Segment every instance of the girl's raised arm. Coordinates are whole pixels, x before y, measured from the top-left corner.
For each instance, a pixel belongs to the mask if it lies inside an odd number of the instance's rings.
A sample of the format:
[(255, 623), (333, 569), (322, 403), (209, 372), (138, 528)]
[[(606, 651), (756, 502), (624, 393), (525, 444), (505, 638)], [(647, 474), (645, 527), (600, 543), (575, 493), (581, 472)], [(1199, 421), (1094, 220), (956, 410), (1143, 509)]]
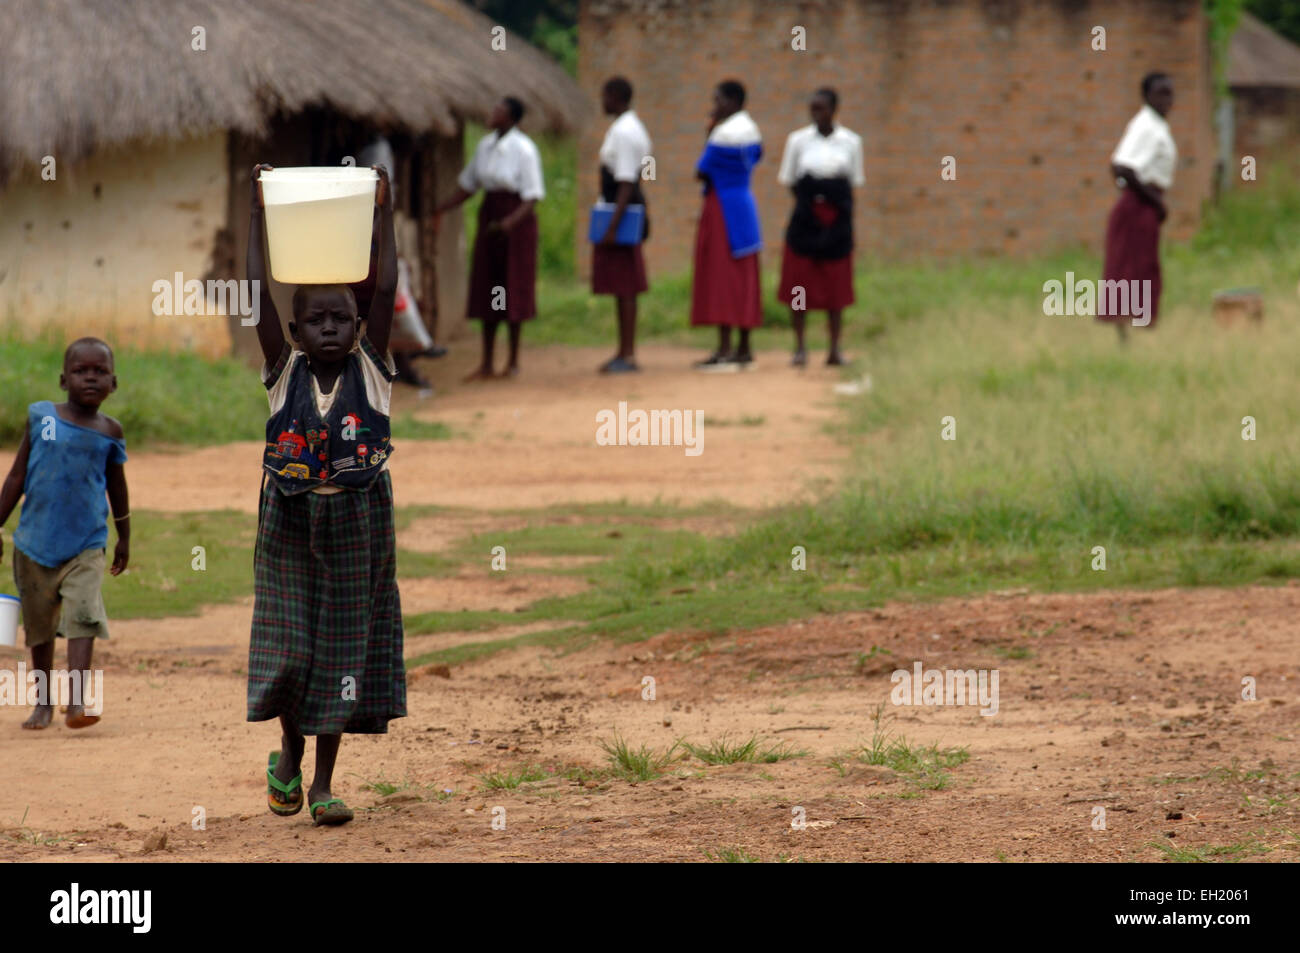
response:
[(380, 207), (378, 262), (375, 291), (366, 319), (366, 336), (381, 357), (387, 353), (392, 323), (398, 278), (398, 271), (393, 214), (392, 191), (387, 172), (382, 166), (374, 166), (379, 178), (375, 201)]
[(278, 313), (271, 295), (266, 272), (266, 260), (264, 246), (264, 205), (259, 175), (262, 170), (272, 170), (272, 166), (260, 163), (253, 168), (251, 180), (250, 209), (250, 227), (246, 262), (247, 280), (258, 282), (258, 307), (256, 327), (259, 341), (267, 367), (271, 367), (279, 360), (285, 341)]

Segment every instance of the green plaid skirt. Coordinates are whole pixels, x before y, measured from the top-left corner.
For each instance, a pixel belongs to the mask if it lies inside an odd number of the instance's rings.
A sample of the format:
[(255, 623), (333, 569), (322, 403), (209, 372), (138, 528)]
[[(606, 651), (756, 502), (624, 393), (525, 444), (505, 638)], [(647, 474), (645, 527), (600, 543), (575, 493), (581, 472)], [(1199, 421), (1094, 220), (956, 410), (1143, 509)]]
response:
[(395, 574), (396, 567), (393, 501), (390, 475), (384, 471), (367, 491), (285, 496), (272, 482), (263, 481), (255, 559), (255, 599), (249, 655), (247, 721), (263, 721), (286, 715), (293, 719), (304, 734), (386, 733), (388, 720), (406, 715), (406, 690), (401, 609)]

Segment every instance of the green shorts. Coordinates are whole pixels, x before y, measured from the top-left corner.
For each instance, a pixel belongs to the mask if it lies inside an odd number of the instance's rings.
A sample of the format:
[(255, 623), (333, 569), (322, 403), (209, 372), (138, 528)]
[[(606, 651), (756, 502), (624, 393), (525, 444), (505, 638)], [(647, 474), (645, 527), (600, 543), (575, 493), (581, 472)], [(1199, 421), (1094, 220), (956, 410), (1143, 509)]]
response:
[(56, 636), (71, 638), (108, 638), (108, 621), (101, 590), (106, 558), (104, 549), (86, 550), (58, 567), (50, 568), (36, 562), (15, 547), (13, 551), (15, 581), (20, 599), (27, 646), (32, 647), (53, 642)]

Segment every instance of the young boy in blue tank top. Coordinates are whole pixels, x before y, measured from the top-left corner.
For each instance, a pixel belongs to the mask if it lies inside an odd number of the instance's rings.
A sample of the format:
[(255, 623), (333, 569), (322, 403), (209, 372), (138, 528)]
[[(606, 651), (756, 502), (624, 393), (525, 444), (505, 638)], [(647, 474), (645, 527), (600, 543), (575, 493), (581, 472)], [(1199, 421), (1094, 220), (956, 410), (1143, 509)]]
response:
[[(123, 464), (127, 461), (123, 431), (118, 421), (99, 412), (101, 404), (117, 387), (112, 349), (98, 338), (81, 338), (67, 347), (59, 386), (69, 393), (67, 402), (40, 401), (29, 406), (25, 431), (15, 461), (0, 490), (0, 527), (6, 522), (21, 497), (23, 504), (18, 527), (14, 535), (14, 575), (21, 602), (27, 646), (31, 649), (33, 674), (47, 689), (22, 727), (42, 730), (51, 724), (54, 701), (49, 694), (56, 636), (67, 637), (69, 672), (80, 672), (80, 687), (90, 684), (94, 638), (108, 637), (107, 617), (101, 593), (107, 538), (108, 499), (111, 504), (118, 537), (110, 573), (117, 576), (128, 566), (130, 533), (128, 495)], [(74, 729), (96, 724), (100, 717), (85, 710), (82, 698), (72, 698), (69, 704), (65, 724)]]

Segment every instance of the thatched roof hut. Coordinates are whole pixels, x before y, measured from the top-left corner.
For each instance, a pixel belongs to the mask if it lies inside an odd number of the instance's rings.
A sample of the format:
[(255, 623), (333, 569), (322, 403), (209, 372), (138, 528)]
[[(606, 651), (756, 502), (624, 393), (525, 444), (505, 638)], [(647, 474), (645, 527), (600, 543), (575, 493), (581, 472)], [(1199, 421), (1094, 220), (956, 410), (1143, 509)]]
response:
[(574, 83), (552, 60), (517, 37), (506, 35), (509, 67), (491, 46), (492, 21), (455, 0), (133, 0), (5, 0), (5, 28), (0, 31), (0, 181), (14, 167), (52, 154), (71, 162), (106, 146), (139, 139), (171, 139), (222, 128), (254, 136), (266, 133), (268, 117), (319, 105), (369, 119), (378, 127), (453, 135), (464, 118), (483, 119), (508, 85), (531, 108), (531, 127), (569, 131), (581, 125), (589, 107)]
[[(243, 277), (248, 215), (248, 174), (257, 160), (280, 165), (323, 165), (349, 161), (379, 132), (391, 138), (394, 155), (399, 249), (407, 262), (424, 318), (439, 339), (457, 336), (464, 324), (464, 270), (459, 215), (446, 216), (435, 230), (431, 209), (452, 190), (463, 159), (463, 121), (484, 119), (502, 95), (515, 94), (530, 108), (523, 124), (528, 131), (574, 131), (592, 109), (570, 77), (551, 59), (458, 0), (4, 0), (5, 26), (0, 32), (0, 227), (0, 323), (63, 327), (69, 336), (87, 333), (214, 353), (257, 350), (239, 324), (162, 315), (150, 289), (157, 280), (221, 281)], [(282, 314), (288, 314), (287, 291), (272, 283)]]
[(1220, 115), (1220, 122), (1224, 127), (1225, 145), (1234, 154), (1222, 156), (1233, 173), (1226, 181), (1234, 182), (1237, 165), (1243, 157), (1264, 155), (1292, 157), (1300, 145), (1300, 47), (1274, 31), (1249, 13), (1243, 13), (1229, 46), (1226, 76), (1231, 93), (1230, 113)]
[(1238, 26), (1229, 43), (1227, 70), (1227, 82), (1230, 87), (1279, 87), (1300, 88), (1300, 48), (1250, 14), (1243, 12)]

